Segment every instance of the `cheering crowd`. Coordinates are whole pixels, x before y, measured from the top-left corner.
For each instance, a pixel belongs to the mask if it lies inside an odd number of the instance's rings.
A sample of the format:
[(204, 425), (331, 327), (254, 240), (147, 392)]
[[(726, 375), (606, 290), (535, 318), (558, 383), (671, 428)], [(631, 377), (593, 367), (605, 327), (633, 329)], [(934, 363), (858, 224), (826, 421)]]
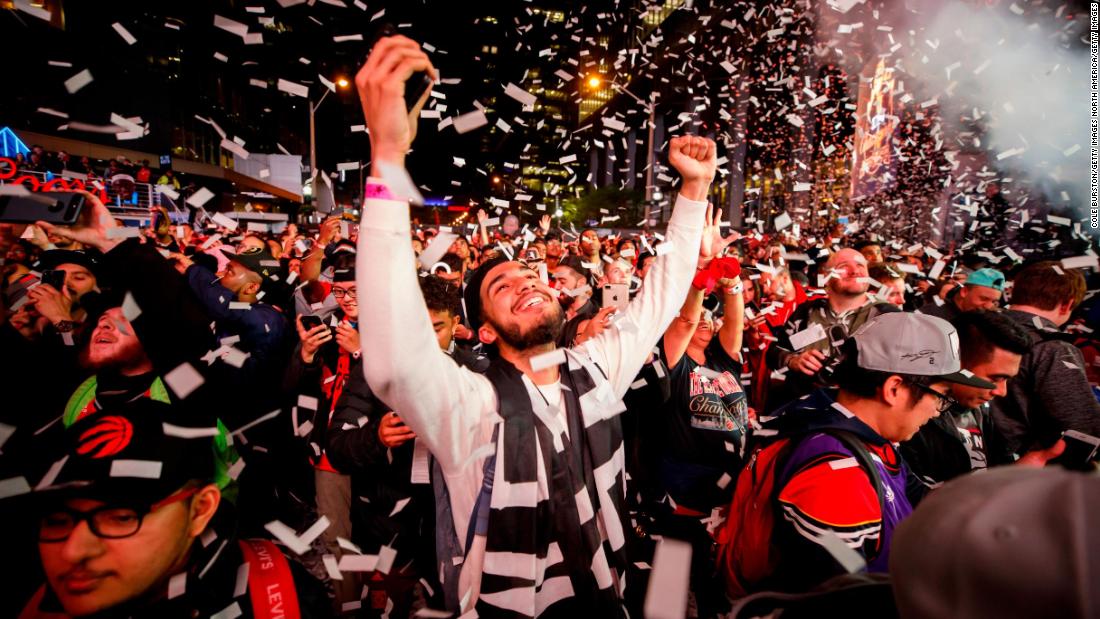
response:
[(241, 232), (200, 217), (194, 226), (175, 226), (159, 211), (144, 230), (122, 228), (90, 193), (77, 225), (0, 225), (3, 305), (0, 505), (12, 575), (0, 614), (23, 617), (634, 616), (797, 616), (835, 612), (838, 616), (1097, 617), (1096, 534), (1086, 526), (1100, 499), (1092, 461), (1100, 430), (1093, 330), (1100, 321), (1088, 284), (1096, 259), (1006, 261), (987, 251), (952, 250), (836, 230), (824, 239), (724, 230), (722, 211), (707, 204), (717, 160), (715, 143), (699, 136), (673, 137), (666, 154), (681, 180), (666, 230), (609, 235), (539, 219), (508, 235), (492, 212), (465, 228), (413, 226), (404, 165), (428, 91), (407, 111), (403, 85), (414, 72), (435, 73), (421, 47), (401, 36), (378, 43), (356, 79), (371, 140), (371, 174), (358, 227), (334, 216), (316, 228)]

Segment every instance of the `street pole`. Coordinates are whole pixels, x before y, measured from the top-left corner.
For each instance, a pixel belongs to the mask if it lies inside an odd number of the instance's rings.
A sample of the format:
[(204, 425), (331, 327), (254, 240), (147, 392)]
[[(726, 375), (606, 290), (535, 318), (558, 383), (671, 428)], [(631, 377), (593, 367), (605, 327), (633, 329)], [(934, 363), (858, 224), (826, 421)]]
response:
[[(648, 126), (647, 153), (647, 167), (646, 178), (645, 201), (648, 203), (652, 201), (653, 197), (654, 148), (655, 114), (655, 93), (651, 92), (650, 96)], [(646, 220), (649, 218), (649, 204), (647, 204)]]
[(317, 194), (316, 175), (316, 155), (315, 132), (315, 115), (316, 107), (309, 101), (309, 124), (310, 146), (310, 163), (312, 194), (315, 198)]
[(318, 195), (316, 157), (315, 126), (315, 113), (317, 109), (328, 95), (330, 91), (326, 89), (321, 97), (315, 105), (307, 100), (307, 104), (309, 108), (310, 155), (310, 159), (311, 181), (313, 198), (316, 202)]

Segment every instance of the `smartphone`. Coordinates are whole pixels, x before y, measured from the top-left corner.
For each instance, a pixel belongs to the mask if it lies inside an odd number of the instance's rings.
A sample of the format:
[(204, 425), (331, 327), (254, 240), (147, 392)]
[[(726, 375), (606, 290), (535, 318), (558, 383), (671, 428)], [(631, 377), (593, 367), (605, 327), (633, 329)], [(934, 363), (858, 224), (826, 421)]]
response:
[[(404, 95), (406, 103), (407, 110), (411, 110), (423, 95), (426, 90), (431, 86), (432, 82), (431, 77), (425, 72), (419, 71), (412, 74), (406, 82)], [(399, 34), (396, 28), (390, 23), (384, 23), (379, 26), (370, 47), (372, 48), (380, 39)]]
[(43, 270), (41, 277), (41, 283), (51, 286), (56, 290), (61, 291), (64, 285), (66, 274), (63, 270), (52, 269), (50, 270)]
[(309, 331), (323, 324), (321, 318), (315, 315), (302, 315), (300, 318), (303, 326), (306, 331)]
[(629, 286), (626, 284), (604, 284), (602, 288), (602, 307), (614, 306), (620, 312), (625, 310), (629, 303)]
[(76, 223), (85, 202), (85, 195), (73, 192), (39, 192), (26, 195), (12, 195), (0, 196), (0, 222), (31, 223), (42, 221), (57, 225), (70, 225)]
[(1091, 471), (1095, 469), (1094, 462), (1100, 449), (1100, 438), (1073, 430), (1066, 430), (1062, 436), (1066, 446), (1065, 452), (1053, 461), (1068, 469), (1079, 471)]

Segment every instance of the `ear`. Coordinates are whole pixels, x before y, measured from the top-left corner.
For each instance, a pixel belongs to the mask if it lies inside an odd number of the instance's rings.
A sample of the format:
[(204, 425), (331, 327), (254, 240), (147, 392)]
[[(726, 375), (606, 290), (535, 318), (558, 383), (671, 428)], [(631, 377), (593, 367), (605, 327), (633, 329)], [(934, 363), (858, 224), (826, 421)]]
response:
[(221, 493), (217, 486), (213, 484), (208, 484), (200, 490), (193, 498), (191, 503), (189, 536), (198, 537), (204, 531), (220, 505)]
[(258, 294), (261, 284), (255, 282), (251, 282), (246, 284), (242, 290), (243, 294), (252, 295)]
[(482, 343), (487, 345), (494, 344), (498, 336), (493, 328), (490, 324), (486, 323), (479, 327), (478, 334), (479, 339)]
[(1073, 298), (1067, 300), (1063, 303), (1058, 306), (1059, 313), (1068, 315), (1073, 313), (1075, 303)]
[(451, 320), (452, 324), (451, 328), (452, 336), (454, 332), (461, 324), (461, 317), (457, 315), (454, 315)]
[(908, 387), (904, 385), (901, 377), (897, 375), (890, 375), (881, 388), (882, 396), (883, 400), (891, 407), (902, 404), (907, 404), (909, 395), (908, 392)]

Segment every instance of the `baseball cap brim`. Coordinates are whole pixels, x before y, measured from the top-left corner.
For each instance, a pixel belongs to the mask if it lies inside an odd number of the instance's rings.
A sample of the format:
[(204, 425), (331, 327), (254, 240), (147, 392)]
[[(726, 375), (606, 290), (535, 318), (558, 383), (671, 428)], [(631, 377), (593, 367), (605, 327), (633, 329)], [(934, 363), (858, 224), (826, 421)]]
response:
[(992, 389), (997, 386), (993, 383), (981, 378), (964, 369), (957, 372), (936, 377), (940, 380), (963, 385), (968, 386), (986, 389)]

